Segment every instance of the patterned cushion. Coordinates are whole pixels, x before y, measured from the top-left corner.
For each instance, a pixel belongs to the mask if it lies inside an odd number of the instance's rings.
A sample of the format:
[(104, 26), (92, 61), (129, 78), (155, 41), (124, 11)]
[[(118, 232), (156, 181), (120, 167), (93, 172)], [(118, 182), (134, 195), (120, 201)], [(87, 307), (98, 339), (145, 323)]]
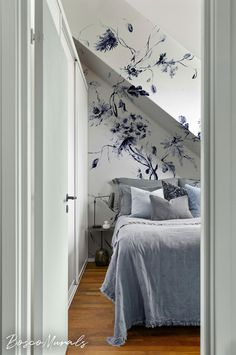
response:
[(164, 196), (166, 200), (170, 201), (172, 199), (182, 196), (188, 195), (187, 191), (182, 187), (179, 187), (166, 182), (162, 181), (162, 183), (164, 191)]

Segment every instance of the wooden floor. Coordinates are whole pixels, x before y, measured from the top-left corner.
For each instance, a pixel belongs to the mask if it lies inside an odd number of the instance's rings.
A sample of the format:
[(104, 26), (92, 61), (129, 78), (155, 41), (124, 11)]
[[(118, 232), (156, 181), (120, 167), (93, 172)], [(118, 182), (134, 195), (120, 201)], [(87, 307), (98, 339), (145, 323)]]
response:
[(89, 263), (87, 267), (71, 306), (69, 310), (69, 339), (75, 341), (84, 334), (88, 343), (85, 348), (81, 349), (77, 347), (72, 346), (68, 348), (67, 355), (77, 354), (94, 355), (174, 355), (200, 355), (200, 331), (198, 327), (166, 327), (150, 329), (143, 327), (133, 327), (128, 333), (128, 339), (126, 344), (119, 348), (110, 346), (106, 342), (106, 337), (113, 335), (114, 315), (114, 305), (105, 296), (100, 293), (99, 289), (105, 276), (106, 268), (96, 267), (95, 264)]

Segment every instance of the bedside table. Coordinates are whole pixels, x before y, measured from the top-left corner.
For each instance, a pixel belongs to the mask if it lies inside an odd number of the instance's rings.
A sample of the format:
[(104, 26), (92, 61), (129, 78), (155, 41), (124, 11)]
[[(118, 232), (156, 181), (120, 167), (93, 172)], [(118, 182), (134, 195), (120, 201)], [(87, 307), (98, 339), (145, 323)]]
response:
[(98, 235), (99, 232), (100, 234), (101, 242), (100, 247), (101, 248), (97, 250), (95, 256), (95, 262), (97, 266), (107, 266), (109, 263), (109, 254), (107, 250), (103, 247), (103, 238), (105, 233), (108, 233), (113, 234), (114, 230), (114, 227), (110, 227), (109, 229), (105, 229), (101, 227), (92, 227), (88, 228), (90, 235)]

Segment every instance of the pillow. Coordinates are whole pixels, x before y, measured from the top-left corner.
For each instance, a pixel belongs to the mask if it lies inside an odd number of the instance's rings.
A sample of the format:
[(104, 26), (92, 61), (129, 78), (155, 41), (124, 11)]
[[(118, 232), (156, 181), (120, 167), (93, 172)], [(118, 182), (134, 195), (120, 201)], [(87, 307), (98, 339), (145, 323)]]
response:
[(189, 202), (189, 207), (193, 217), (200, 217), (201, 213), (200, 214), (201, 200), (201, 189), (197, 187), (195, 187), (187, 184), (186, 183), (185, 188), (188, 194)]
[(178, 185), (181, 187), (185, 187), (186, 184), (200, 188), (201, 187), (201, 183), (200, 180), (185, 178), (180, 178), (178, 179), (179, 181)]
[(162, 181), (163, 188), (164, 192), (164, 198), (169, 201), (169, 200), (182, 196), (187, 196), (187, 192), (184, 188), (176, 186), (166, 182)]
[(133, 187), (131, 187), (131, 196), (132, 200), (131, 211), (131, 215), (132, 217), (145, 218), (150, 219), (151, 217), (151, 206), (150, 195), (153, 195), (158, 196), (163, 199), (164, 199), (163, 189), (159, 189), (155, 191), (151, 192), (143, 190)]
[[(119, 186), (119, 195), (120, 199), (119, 204), (120, 208), (119, 209), (119, 216), (126, 215), (130, 215), (131, 213), (132, 198), (131, 197), (131, 187), (127, 185), (121, 184)], [(141, 190), (150, 191), (157, 190), (154, 188), (141, 188)]]
[[(162, 188), (162, 180), (154, 180), (138, 179), (122, 177), (120, 178), (116, 178), (112, 180), (112, 184), (113, 190), (115, 194), (114, 203), (113, 207), (115, 211), (120, 212), (121, 205), (120, 207), (120, 205), (122, 197), (122, 190), (121, 186), (123, 185), (136, 187), (145, 190), (152, 191), (157, 189)], [(164, 180), (174, 185), (178, 186), (178, 179), (176, 178), (168, 178)], [(131, 189), (130, 191), (130, 206), (131, 204)], [(122, 215), (122, 213), (119, 214)]]
[[(162, 180), (158, 180), (140, 179), (129, 178), (123, 177), (119, 177), (121, 178), (116, 178), (112, 180), (112, 182), (119, 185), (120, 184), (122, 184), (134, 187), (141, 188), (153, 188), (155, 189), (162, 188)], [(177, 185), (178, 187), (178, 178), (168, 178), (166, 179), (162, 179), (174, 185)]]
[(160, 220), (182, 219), (186, 219), (193, 218), (193, 217), (189, 209), (188, 200), (188, 196), (183, 196), (172, 199), (168, 201), (157, 196), (151, 195), (150, 194), (151, 208), (152, 208), (151, 217), (152, 220), (157, 220), (162, 221)]

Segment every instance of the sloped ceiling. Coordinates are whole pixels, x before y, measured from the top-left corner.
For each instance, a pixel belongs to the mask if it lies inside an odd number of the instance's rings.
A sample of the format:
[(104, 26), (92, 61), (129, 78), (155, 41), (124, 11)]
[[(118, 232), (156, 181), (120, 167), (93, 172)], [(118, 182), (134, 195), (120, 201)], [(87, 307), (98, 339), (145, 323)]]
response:
[[(83, 61), (90, 66), (93, 71), (108, 80), (115, 77), (117, 82), (121, 80), (135, 87), (140, 87), (148, 96), (139, 95), (139, 99), (134, 101), (147, 115), (155, 120), (172, 134), (179, 124), (179, 117), (186, 116), (190, 133), (196, 136), (199, 131), (200, 109), (200, 60), (187, 51), (182, 45), (166, 34), (161, 29), (123, 0), (116, 2), (109, 0), (95, 0), (91, 1), (79, 0), (62, 0), (73, 36), (76, 40), (79, 53)], [(191, 150), (199, 155), (199, 144), (192, 144)]]
[(180, 43), (189, 51), (201, 59), (201, 0), (129, 0), (125, 0), (134, 8), (153, 23), (157, 23), (165, 33), (169, 35)]
[[(84, 45), (74, 38), (75, 45), (79, 55), (80, 59), (99, 76), (105, 81), (109, 83), (112, 86), (116, 84), (120, 80), (120, 76), (110, 67), (103, 61), (93, 53)], [(149, 98), (144, 96), (137, 99), (133, 98), (135, 105), (141, 109), (144, 113), (168, 132), (174, 136), (179, 129), (179, 123), (159, 106), (152, 102)], [(198, 156), (200, 156), (200, 144), (192, 144), (192, 140), (196, 137), (189, 131), (189, 140), (185, 141), (185, 146)], [(127, 80), (124, 84), (128, 84)]]

